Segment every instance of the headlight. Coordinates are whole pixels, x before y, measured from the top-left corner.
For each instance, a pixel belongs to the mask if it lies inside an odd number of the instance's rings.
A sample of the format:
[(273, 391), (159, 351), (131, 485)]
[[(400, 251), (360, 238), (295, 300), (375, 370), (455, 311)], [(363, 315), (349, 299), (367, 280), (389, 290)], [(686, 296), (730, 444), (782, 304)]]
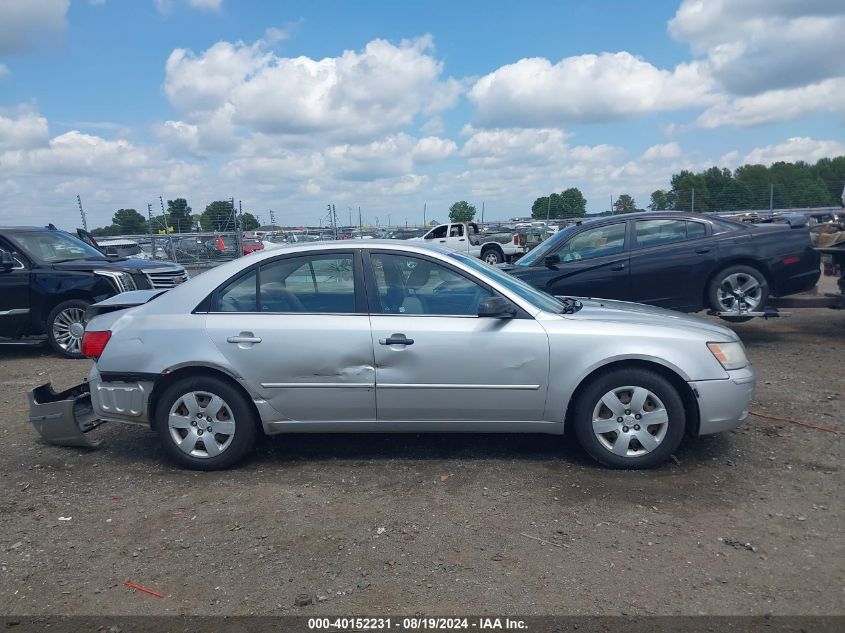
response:
[(736, 341), (734, 342), (708, 342), (707, 346), (715, 357), (726, 370), (733, 370), (742, 368), (748, 365), (748, 363), (744, 348), (741, 342)]
[(101, 276), (109, 278), (112, 282), (119, 293), (138, 289), (131, 275), (125, 272), (102, 270), (95, 270), (94, 273)]

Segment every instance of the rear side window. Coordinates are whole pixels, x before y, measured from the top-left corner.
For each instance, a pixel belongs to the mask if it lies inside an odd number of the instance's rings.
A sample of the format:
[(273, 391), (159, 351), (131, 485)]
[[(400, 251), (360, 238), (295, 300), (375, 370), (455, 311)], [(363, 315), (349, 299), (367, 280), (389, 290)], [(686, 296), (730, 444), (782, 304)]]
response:
[(721, 234), (735, 231), (744, 227), (740, 224), (727, 221), (713, 219), (715, 220), (712, 220), (713, 234)]
[(255, 312), (257, 304), (256, 284), (257, 280), (257, 273), (254, 269), (253, 271), (230, 282), (219, 292), (218, 299), (218, 311), (223, 312)]
[(647, 247), (680, 242), (706, 236), (706, 228), (704, 224), (699, 222), (677, 219), (653, 219), (649, 220), (637, 220), (635, 224), (636, 242), (641, 247)]

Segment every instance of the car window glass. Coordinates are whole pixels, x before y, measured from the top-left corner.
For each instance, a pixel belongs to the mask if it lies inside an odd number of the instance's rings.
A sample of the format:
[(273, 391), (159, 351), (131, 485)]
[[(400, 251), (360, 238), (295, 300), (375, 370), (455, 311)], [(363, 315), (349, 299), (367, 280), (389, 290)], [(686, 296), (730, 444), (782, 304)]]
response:
[(635, 222), (636, 232), (636, 240), (638, 245), (645, 247), (683, 241), (687, 239), (687, 224), (686, 220), (663, 219), (652, 219), (648, 220), (638, 220)]
[(706, 228), (704, 224), (700, 222), (688, 221), (687, 224), (687, 239), (695, 239), (703, 237), (706, 235)]
[(432, 230), (429, 236), (430, 239), (441, 238), (445, 238), (448, 227), (447, 225), (442, 225)]
[(624, 252), (625, 222), (598, 227), (581, 232), (568, 241), (558, 252), (562, 262), (574, 261), (616, 254)]
[(459, 224), (453, 224), (450, 228), (450, 237), (463, 237), (464, 233), (464, 229), (463, 225)]
[(218, 311), (223, 312), (256, 312), (256, 270), (253, 271), (228, 283), (219, 293), (218, 298)]
[(260, 311), (265, 312), (356, 313), (353, 256), (349, 254), (331, 254), (281, 259), (261, 266), (259, 297)]
[(477, 315), (479, 301), (492, 296), (491, 292), (453, 269), (425, 259), (399, 255), (375, 253), (371, 255), (372, 268), (381, 304), (381, 313), (389, 314), (442, 315)]
[(734, 222), (719, 220), (712, 220), (713, 234), (720, 234), (735, 231), (743, 227), (742, 225)]

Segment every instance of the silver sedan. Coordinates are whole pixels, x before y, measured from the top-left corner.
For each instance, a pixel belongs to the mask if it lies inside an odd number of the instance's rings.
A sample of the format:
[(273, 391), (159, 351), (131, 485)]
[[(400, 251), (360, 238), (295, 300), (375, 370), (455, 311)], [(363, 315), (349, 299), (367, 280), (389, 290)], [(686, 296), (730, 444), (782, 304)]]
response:
[[(686, 435), (715, 433), (736, 427), (746, 417), (756, 378), (736, 333), (708, 321), (643, 305), (604, 300), (555, 298), (471, 257), (405, 242), (356, 241), (300, 245), (253, 255), (220, 266), (168, 292), (142, 291), (120, 295), (93, 307), (83, 340), (83, 352), (96, 360), (88, 381), (94, 416), (101, 420), (149, 425), (159, 436), (168, 456), (189, 468), (209, 470), (231, 467), (251, 451), (259, 433), (370, 432), (501, 432), (574, 433), (585, 450), (600, 463), (613, 468), (649, 468), (666, 461)], [(38, 428), (50, 440), (50, 426), (45, 423)]]

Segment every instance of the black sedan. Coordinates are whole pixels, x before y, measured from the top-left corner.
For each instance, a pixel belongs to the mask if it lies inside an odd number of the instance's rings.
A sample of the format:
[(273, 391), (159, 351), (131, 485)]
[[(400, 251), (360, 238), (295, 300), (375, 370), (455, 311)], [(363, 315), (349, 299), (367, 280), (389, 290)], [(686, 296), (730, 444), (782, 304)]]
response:
[(676, 212), (647, 212), (605, 217), (581, 222), (563, 229), (516, 262), (502, 267), (510, 273), (553, 295), (584, 296), (633, 301), (688, 312), (695, 312), (708, 308), (718, 312), (762, 310), (769, 296), (783, 296), (808, 290), (815, 286), (820, 275), (820, 257), (812, 247), (807, 227), (784, 224), (748, 225), (705, 215)]

